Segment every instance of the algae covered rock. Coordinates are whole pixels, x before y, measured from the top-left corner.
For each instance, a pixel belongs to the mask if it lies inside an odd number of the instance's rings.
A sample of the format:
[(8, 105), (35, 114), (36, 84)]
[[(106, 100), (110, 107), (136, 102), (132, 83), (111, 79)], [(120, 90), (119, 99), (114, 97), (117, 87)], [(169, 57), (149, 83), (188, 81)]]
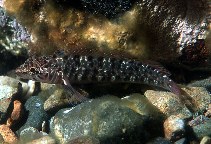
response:
[(31, 36), (30, 49), (33, 53), (42, 54), (49, 54), (59, 49), (63, 49), (71, 53), (96, 55), (105, 54), (111, 56), (118, 56), (131, 57), (141, 59), (149, 59), (166, 62), (180, 59), (182, 62), (187, 63), (193, 61), (198, 64), (204, 62), (210, 54), (207, 47), (203, 45), (207, 35), (209, 23), (208, 19), (209, 11), (209, 6), (207, 0), (200, 0), (192, 2), (188, 0), (181, 0), (177, 1), (171, 0), (165, 2), (161, 0), (157, 1), (145, 0), (131, 0), (99, 1), (93, 0), (89, 1), (83, 0), (75, 2), (67, 1), (52, 1), (48, 0), (44, 1), (40, 1), (32, 0), (29, 2), (25, 0), (18, 0), (14, 2), (13, 0), (4, 0), (4, 7), (8, 13), (16, 17), (16, 19), (30, 31)]

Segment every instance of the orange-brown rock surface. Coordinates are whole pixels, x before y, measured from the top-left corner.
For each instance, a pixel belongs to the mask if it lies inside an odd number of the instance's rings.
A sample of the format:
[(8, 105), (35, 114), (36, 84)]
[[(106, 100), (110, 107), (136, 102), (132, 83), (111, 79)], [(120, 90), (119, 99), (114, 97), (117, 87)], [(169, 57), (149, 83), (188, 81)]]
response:
[(0, 125), (0, 133), (3, 138), (5, 142), (10, 143), (10, 144), (13, 143), (17, 142), (17, 138), (13, 131), (6, 125), (2, 124), (4, 125)]

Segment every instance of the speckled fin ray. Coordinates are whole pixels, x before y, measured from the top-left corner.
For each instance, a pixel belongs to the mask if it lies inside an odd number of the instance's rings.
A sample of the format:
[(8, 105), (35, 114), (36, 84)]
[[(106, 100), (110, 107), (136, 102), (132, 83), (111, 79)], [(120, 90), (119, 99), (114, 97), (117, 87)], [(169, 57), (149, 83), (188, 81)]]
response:
[(90, 100), (82, 95), (77, 91), (70, 85), (63, 85), (63, 89), (64, 87), (65, 91), (66, 89), (69, 95), (74, 97), (77, 101), (82, 102), (86, 102), (84, 101)]
[(64, 82), (64, 86), (63, 84), (64, 89), (66, 89), (70, 96), (74, 96), (73, 97), (80, 102), (83, 102), (89, 100), (89, 99), (80, 94), (80, 93), (73, 88), (66, 77), (65, 75), (63, 80)]

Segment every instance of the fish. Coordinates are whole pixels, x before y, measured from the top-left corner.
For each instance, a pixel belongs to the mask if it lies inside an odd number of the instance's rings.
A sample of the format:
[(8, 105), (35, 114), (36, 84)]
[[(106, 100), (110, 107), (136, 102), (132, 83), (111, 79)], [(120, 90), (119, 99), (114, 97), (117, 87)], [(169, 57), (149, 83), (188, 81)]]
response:
[(90, 99), (85, 97), (80, 93), (72, 87), (72, 84), (96, 83), (133, 83), (144, 84), (148, 85), (162, 88), (175, 94), (180, 102), (186, 107), (194, 114), (197, 110), (197, 105), (194, 99), (187, 93), (178, 86), (170, 77), (171, 73), (166, 69), (158, 63), (150, 61), (142, 61), (134, 59), (122, 58), (106, 56), (79, 55), (71, 55), (59, 50), (54, 53), (55, 54), (50, 55), (36, 56), (34, 55), (30, 57), (21, 65), (15, 70), (16, 75), (23, 79), (28, 79), (40, 82), (54, 84), (58, 84), (62, 85), (64, 89), (66, 89), (69, 94), (80, 102), (84, 102)]
[(132, 59), (128, 59), (111, 57), (78, 55), (73, 55), (65, 54), (65, 52), (58, 51), (53, 54), (45, 56), (32, 56), (27, 59), (24, 64), (23, 64), (16, 69), (15, 72), (20, 78), (33, 80), (35, 81), (54, 84), (59, 84), (63, 85), (73, 93), (78, 93), (75, 95), (80, 95), (70, 84), (77, 83), (101, 83), (105, 82), (112, 83), (136, 83), (145, 84), (165, 89), (177, 95), (181, 95), (181, 88), (169, 77), (171, 73), (161, 66), (157, 64), (153, 64), (148, 62), (142, 62), (138, 60)]

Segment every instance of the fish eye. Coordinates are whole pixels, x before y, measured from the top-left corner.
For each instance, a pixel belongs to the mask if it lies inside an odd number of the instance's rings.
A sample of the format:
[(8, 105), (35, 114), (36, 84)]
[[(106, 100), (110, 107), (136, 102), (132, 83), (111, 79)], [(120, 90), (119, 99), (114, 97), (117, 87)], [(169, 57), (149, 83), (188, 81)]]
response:
[(35, 72), (35, 68), (33, 66), (31, 69), (30, 67), (30, 72), (34, 73)]
[(30, 70), (31, 73), (34, 74), (38, 74), (39, 73), (36, 69), (35, 67), (31, 67)]

